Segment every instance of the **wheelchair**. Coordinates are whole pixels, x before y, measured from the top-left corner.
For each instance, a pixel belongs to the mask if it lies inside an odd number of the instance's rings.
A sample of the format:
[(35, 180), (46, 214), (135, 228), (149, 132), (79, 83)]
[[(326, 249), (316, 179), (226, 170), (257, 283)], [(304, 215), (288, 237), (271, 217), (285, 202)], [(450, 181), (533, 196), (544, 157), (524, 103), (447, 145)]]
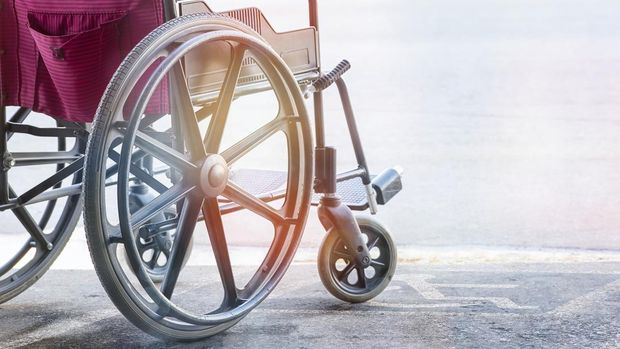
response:
[[(318, 268), (321, 281), (332, 295), (349, 303), (366, 302), (384, 291), (394, 274), (397, 260), (396, 247), (387, 228), (371, 216), (356, 216), (351, 212), (369, 210), (373, 215), (402, 189), (401, 170), (395, 166), (372, 177), (368, 168), (344, 77), (351, 65), (345, 60), (329, 73), (321, 73), (319, 53), (317, 1), (309, 0), (309, 27), (279, 34), (256, 7), (214, 13), (203, 0), (113, 0), (102, 2), (13, 0), (1, 10), (0, 103), (0, 217), (14, 216), (20, 224), (10, 236), (11, 241), (21, 238), (11, 255), (0, 258), (0, 304), (18, 295), (39, 279), (62, 251), (83, 212), (87, 240), (94, 267), (105, 290), (120, 312), (135, 325), (153, 336), (175, 340), (195, 340), (211, 336), (236, 324), (269, 295), (280, 281), (294, 258), (312, 205), (317, 206), (319, 220), (327, 232), (319, 249)], [(358, 167), (338, 174), (335, 148), (326, 146), (322, 91), (335, 84), (338, 90)], [(228, 238), (239, 231), (265, 235), (269, 245), (254, 266), (244, 268), (243, 276), (234, 270)], [(204, 274), (196, 280), (180, 280), (201, 225), (205, 226), (217, 272)], [(273, 110), (263, 122), (246, 111), (237, 120), (243, 129), (229, 139), (235, 104), (256, 96)], [(14, 151), (13, 145), (19, 136), (34, 138), (33, 143), (48, 141), (44, 151)], [(43, 176), (39, 184), (24, 187), (24, 176), (12, 175), (22, 167)], [(43, 127), (28, 123), (34, 111), (49, 115), (54, 125)], [(305, 102), (312, 97), (315, 117), (311, 121)], [(266, 151), (268, 155), (244, 161), (258, 150)], [(12, 116), (7, 115), (7, 105), (20, 107)], [(268, 168), (274, 159), (279, 159), (278, 166)]]

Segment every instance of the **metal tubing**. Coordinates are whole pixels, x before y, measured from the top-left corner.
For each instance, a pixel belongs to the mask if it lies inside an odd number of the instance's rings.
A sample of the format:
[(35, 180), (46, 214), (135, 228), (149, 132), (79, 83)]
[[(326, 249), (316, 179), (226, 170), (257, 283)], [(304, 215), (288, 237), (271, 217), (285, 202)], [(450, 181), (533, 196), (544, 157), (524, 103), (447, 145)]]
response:
[(31, 200), (37, 196), (41, 194), (58, 183), (62, 181), (66, 178), (79, 171), (83, 168), (84, 160), (84, 156), (65, 167), (60, 170), (53, 175), (44, 180), (38, 184), (34, 187), (24, 193), (17, 198), (18, 203), (21, 204), (25, 203)]
[(6, 155), (8, 155), (7, 143), (6, 122), (6, 107), (2, 105), (0, 101), (0, 161), (3, 163), (0, 163), (0, 204), (4, 204), (8, 203), (9, 199), (9, 190), (8, 173), (8, 169), (4, 165), (4, 160)]
[[(315, 121), (315, 128), (316, 148), (323, 148), (325, 145), (324, 118), (322, 93), (320, 91), (313, 94), (314, 109)], [(318, 33), (319, 28), (318, 11), (318, 7), (317, 0), (308, 0), (309, 8), (309, 20), (310, 26), (314, 27)], [(319, 72), (320, 75), (320, 69)]]
[(55, 138), (64, 137), (68, 138), (79, 137), (88, 137), (88, 133), (86, 130), (77, 128), (58, 127), (50, 128), (45, 128), (22, 124), (10, 121), (6, 123), (6, 129), (9, 134), (15, 133), (19, 133), (32, 135), (40, 137), (57, 137)]
[(315, 185), (314, 187), (315, 193), (328, 194), (335, 194), (337, 191), (337, 172), (336, 149), (333, 147), (315, 148), (315, 161), (316, 165), (315, 178)]
[(44, 192), (25, 202), (20, 203), (18, 199), (12, 199), (9, 203), (0, 205), (0, 212), (6, 210), (13, 209), (43, 202), (60, 199), (60, 198), (69, 197), (73, 196), (80, 195), (82, 189), (81, 184), (75, 184), (68, 186), (49, 190)]
[(367, 173), (365, 169), (361, 168), (356, 169), (337, 174), (337, 182), (342, 182), (351, 179), (360, 177), (361, 178), (362, 178), (367, 175)]
[(12, 156), (15, 162), (13, 166), (30, 166), (51, 164), (70, 163), (79, 159), (83, 156), (75, 152), (62, 151), (64, 152), (38, 152), (24, 153), (20, 152), (12, 153)]
[(309, 0), (309, 20), (310, 26), (314, 27), (318, 31), (319, 27), (318, 14), (318, 7), (317, 0)]
[(20, 107), (13, 115), (9, 121), (15, 123), (22, 123), (31, 112), (32, 110), (28, 108), (22, 107)]
[(323, 107), (323, 97), (322, 92), (316, 92), (313, 94), (314, 108), (315, 124), (315, 128), (316, 148), (324, 148), (325, 146), (324, 116)]
[(346, 84), (342, 78), (336, 81), (342, 103), (350, 135), (358, 165), (365, 170), (365, 174), (362, 176), (363, 184), (368, 185), (371, 181), (366, 160), (356, 122)]
[(176, 0), (161, 0), (163, 1), (164, 11), (164, 17), (165, 21), (173, 20), (176, 16), (175, 12)]

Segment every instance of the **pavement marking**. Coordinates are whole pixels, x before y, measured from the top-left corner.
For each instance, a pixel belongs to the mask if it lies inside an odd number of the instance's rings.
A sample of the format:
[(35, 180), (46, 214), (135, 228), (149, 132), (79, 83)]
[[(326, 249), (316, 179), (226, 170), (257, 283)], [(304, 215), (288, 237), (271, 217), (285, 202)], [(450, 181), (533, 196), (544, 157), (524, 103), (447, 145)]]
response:
[(462, 307), (473, 306), (477, 304), (475, 303), (468, 304), (464, 303), (454, 303), (418, 304), (393, 303), (389, 303), (372, 301), (367, 305), (371, 306), (386, 307), (394, 307), (408, 309), (414, 309), (437, 308), (451, 308), (455, 307), (457, 308)]
[(506, 289), (515, 288), (519, 287), (519, 285), (513, 284), (432, 284), (436, 287), (462, 288), (475, 288), (498, 289)]
[(435, 278), (431, 275), (419, 274), (408, 274), (395, 278), (404, 281), (417, 291), (423, 298), (431, 300), (445, 300), (446, 296), (442, 293), (430, 283), (426, 282), (427, 279)]
[[(620, 270), (617, 269), (616, 264), (610, 264), (606, 262), (593, 262), (583, 264), (567, 263), (542, 263), (538, 264), (534, 263), (510, 264), (504, 264), (500, 263), (494, 264), (486, 264), (459, 266), (461, 265), (448, 266), (444, 265), (430, 266), (433, 272), (451, 272), (474, 273), (479, 273), (492, 274), (496, 273), (505, 274), (509, 269), (511, 273), (546, 274), (580, 274), (603, 275), (620, 275)], [(544, 264), (544, 268), (539, 267)], [(424, 267), (429, 267), (429, 265), (424, 265)]]
[(522, 305), (517, 304), (513, 301), (508, 298), (504, 297), (446, 297), (447, 300), (475, 301), (487, 301), (492, 303), (496, 306), (503, 309), (524, 310), (535, 310), (540, 308), (538, 306)]
[(584, 295), (571, 300), (568, 302), (546, 313), (548, 314), (553, 315), (562, 315), (578, 313), (596, 303), (607, 294), (614, 291), (620, 291), (620, 279), (618, 279)]
[(471, 288), (500, 289), (515, 288), (519, 285), (509, 284), (437, 284), (428, 282), (429, 279), (435, 278), (435, 276), (427, 274), (403, 274), (395, 278), (407, 283), (419, 293), (425, 299), (433, 301), (476, 301), (489, 302), (502, 309), (517, 310), (534, 310), (539, 308), (538, 306), (522, 305), (517, 304), (509, 298), (503, 297), (497, 297), (475, 296), (470, 297), (458, 296), (445, 296), (437, 287), (446, 288)]
[[(420, 315), (447, 316), (468, 316), (472, 314), (471, 312), (463, 311), (464, 312), (432, 311), (422, 312), (410, 310), (397, 310), (374, 307), (367, 309), (352, 310), (344, 309), (325, 310), (313, 309), (282, 309), (264, 308), (258, 307), (250, 313), (250, 316), (255, 313), (281, 314), (302, 315), (350, 315), (357, 316), (365, 314), (374, 315), (405, 315), (403, 316)], [(489, 312), (476, 312), (476, 316), (501, 317), (521, 317), (524, 315), (517, 313)], [(459, 308), (464, 305), (462, 304), (458, 303)], [(418, 310), (423, 308), (414, 308)], [(399, 304), (395, 304), (397, 307)]]

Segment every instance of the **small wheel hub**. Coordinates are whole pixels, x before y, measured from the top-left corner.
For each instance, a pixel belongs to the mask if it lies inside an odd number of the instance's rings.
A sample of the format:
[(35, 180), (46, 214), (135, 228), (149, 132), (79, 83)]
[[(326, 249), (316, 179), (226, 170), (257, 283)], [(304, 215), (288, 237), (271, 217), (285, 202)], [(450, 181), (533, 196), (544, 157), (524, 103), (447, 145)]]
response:
[(217, 154), (208, 155), (201, 169), (200, 176), (200, 185), (203, 192), (207, 197), (216, 197), (223, 192), (228, 182), (229, 170), (228, 166), (224, 158)]

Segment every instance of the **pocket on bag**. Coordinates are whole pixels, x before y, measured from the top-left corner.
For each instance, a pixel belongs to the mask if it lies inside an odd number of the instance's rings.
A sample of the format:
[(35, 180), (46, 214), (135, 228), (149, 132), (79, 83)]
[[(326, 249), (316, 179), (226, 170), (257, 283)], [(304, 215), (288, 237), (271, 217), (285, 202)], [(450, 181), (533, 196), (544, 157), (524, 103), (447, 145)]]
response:
[(114, 72), (120, 64), (122, 57), (120, 46), (120, 23), (126, 15), (124, 12), (64, 13), (28, 12), (28, 19), (29, 29), (44, 65), (59, 96), (64, 112), (63, 118), (79, 121), (91, 121), (104, 91)]

